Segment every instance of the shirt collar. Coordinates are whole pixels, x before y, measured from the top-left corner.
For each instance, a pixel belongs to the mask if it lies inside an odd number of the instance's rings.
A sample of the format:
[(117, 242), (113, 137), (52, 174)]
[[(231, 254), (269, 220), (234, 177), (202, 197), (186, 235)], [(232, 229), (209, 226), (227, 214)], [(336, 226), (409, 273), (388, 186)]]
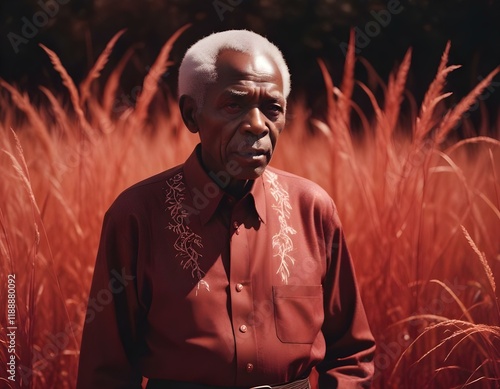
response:
[[(225, 193), (223, 189), (221, 189), (210, 175), (206, 173), (200, 162), (197, 151), (201, 148), (199, 144), (186, 161), (183, 168), (185, 182), (191, 196), (195, 213), (199, 215), (202, 224), (206, 224), (212, 217)], [(253, 204), (260, 220), (265, 224), (266, 216), (266, 206), (264, 182), (263, 177), (259, 176), (254, 182), (250, 191), (246, 196), (250, 196), (254, 199)]]
[(250, 195), (252, 195), (254, 200), (255, 209), (258, 215), (260, 220), (266, 225), (266, 201), (264, 181), (265, 172), (263, 175), (259, 176), (255, 181), (250, 191)]

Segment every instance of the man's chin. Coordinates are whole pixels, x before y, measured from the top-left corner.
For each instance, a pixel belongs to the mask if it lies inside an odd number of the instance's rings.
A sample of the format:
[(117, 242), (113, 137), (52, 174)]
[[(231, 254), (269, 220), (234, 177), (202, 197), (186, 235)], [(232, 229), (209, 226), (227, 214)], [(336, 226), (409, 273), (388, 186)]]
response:
[(261, 166), (251, 169), (244, 169), (238, 176), (233, 178), (239, 180), (254, 180), (258, 178), (264, 173), (266, 168), (267, 168), (267, 165), (263, 166)]

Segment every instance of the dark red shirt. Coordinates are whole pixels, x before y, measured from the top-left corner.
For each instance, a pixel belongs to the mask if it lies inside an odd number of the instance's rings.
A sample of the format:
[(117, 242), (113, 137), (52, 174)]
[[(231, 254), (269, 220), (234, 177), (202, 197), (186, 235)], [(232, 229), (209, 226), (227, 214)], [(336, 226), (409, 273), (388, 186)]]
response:
[(320, 388), (352, 388), (368, 384), (373, 373), (374, 342), (357, 289), (352, 263), (333, 201), (323, 189), (306, 179), (268, 167), (263, 175), (254, 181), (249, 193), (237, 201), (220, 189), (216, 182), (223, 183), (227, 173), (207, 174), (200, 164), (195, 150), (184, 164), (138, 183), (121, 194), (105, 215), (82, 341), (78, 382), (79, 389), (139, 388), (143, 377), (185, 381), (217, 386), (253, 386), (289, 382), (308, 374), (315, 365), (320, 375)]

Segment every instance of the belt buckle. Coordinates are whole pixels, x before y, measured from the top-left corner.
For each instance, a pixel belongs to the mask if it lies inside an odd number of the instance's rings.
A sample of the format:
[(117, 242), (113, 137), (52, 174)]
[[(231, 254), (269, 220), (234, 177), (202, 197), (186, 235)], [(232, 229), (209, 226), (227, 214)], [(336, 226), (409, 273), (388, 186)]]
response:
[(248, 389), (272, 389), (272, 387), (268, 385), (262, 385), (260, 386), (255, 386)]

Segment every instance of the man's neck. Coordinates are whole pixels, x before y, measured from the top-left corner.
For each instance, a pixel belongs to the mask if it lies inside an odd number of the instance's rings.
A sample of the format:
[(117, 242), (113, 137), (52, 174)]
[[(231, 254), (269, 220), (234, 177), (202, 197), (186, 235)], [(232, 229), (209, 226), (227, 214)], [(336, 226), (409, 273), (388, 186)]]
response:
[(253, 185), (254, 180), (234, 180), (232, 179), (226, 187), (222, 189), (227, 193), (233, 197), (237, 199), (240, 199), (246, 195), (251, 189)]
[[(197, 149), (197, 155), (198, 159), (201, 165), (204, 170), (221, 189), (228, 194), (236, 199), (240, 199), (246, 195), (251, 189), (253, 185), (254, 180), (245, 180), (230, 178), (228, 183), (224, 185), (221, 185), (221, 182), (213, 179), (213, 171), (207, 167), (203, 160), (201, 153), (201, 149)], [(228, 176), (229, 176), (229, 173), (225, 172)], [(214, 175), (217, 176), (217, 174)]]

